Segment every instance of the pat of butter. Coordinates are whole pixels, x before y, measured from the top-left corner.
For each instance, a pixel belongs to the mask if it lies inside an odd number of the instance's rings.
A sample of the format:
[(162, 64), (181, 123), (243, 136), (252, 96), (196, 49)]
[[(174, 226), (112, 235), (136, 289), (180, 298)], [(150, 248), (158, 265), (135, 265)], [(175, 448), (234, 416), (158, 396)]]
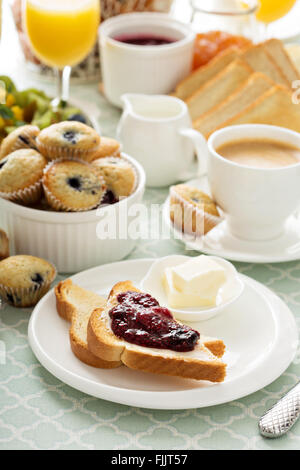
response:
[(167, 296), (168, 306), (171, 308), (181, 308), (204, 307), (209, 307), (213, 305), (211, 299), (207, 299), (196, 293), (194, 294), (181, 292), (177, 290), (174, 286), (172, 278), (172, 272), (171, 268), (166, 268), (165, 271), (163, 281), (164, 288)]
[(226, 270), (215, 261), (205, 255), (201, 255), (173, 268), (168, 268), (165, 270), (164, 285), (167, 295), (170, 308), (215, 306), (219, 290), (226, 281)]
[(204, 296), (209, 291), (209, 296), (218, 294), (217, 292), (221, 286), (226, 280), (226, 271), (222, 266), (212, 259), (204, 255), (201, 255), (173, 268), (172, 269), (172, 274), (174, 286), (177, 290), (188, 293), (202, 293)]

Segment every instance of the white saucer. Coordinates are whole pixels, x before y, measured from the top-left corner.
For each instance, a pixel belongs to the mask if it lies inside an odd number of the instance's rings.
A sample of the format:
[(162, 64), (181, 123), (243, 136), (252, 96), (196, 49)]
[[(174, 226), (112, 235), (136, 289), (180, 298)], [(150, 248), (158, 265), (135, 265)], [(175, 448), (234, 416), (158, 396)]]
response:
[[(291, 216), (287, 222), (284, 233), (278, 238), (266, 241), (250, 241), (239, 239), (232, 235), (227, 228), (227, 224), (225, 220), (209, 232), (203, 237), (196, 238), (186, 234), (182, 234), (180, 230), (176, 229), (170, 220), (169, 213), (169, 197), (165, 203), (163, 209), (163, 213), (164, 221), (171, 230), (176, 238), (180, 240), (185, 244), (187, 248), (207, 254), (222, 257), (234, 261), (254, 263), (275, 263), (293, 261), (300, 259), (300, 218), (295, 215)], [(206, 175), (189, 181), (184, 184), (186, 184), (197, 187), (210, 195), (209, 185)]]
[[(241, 297), (226, 314), (214, 318), (208, 321), (193, 325), (205, 336), (214, 336), (224, 340), (227, 347), (224, 359), (228, 366), (227, 376), (223, 384), (215, 384), (149, 374), (122, 367), (110, 370), (95, 369), (80, 362), (71, 352), (68, 333), (69, 325), (56, 312), (54, 290), (50, 291), (39, 303), (33, 311), (29, 325), (29, 341), (33, 351), (42, 365), (56, 377), (74, 388), (93, 396), (118, 403), (140, 407), (156, 409), (185, 409), (205, 407), (228, 402), (250, 394), (270, 384), (284, 372), (294, 358), (297, 349), (298, 339), (297, 328), (293, 315), (281, 299), (261, 284), (243, 275), (245, 289)], [(155, 260), (144, 259), (119, 262), (91, 269), (72, 277), (73, 281), (83, 287), (106, 295), (115, 282), (130, 279), (138, 286)]]

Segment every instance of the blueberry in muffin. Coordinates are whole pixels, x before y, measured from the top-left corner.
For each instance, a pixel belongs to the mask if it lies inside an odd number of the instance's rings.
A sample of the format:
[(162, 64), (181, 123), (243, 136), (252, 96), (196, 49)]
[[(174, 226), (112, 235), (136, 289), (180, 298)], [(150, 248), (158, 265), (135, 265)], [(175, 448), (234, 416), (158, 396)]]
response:
[(105, 182), (97, 168), (83, 161), (69, 160), (63, 160), (51, 163), (45, 170), (43, 178), (43, 187), (48, 204), (54, 209), (58, 211), (85, 211), (90, 210), (100, 205), (106, 191)]
[(103, 177), (107, 186), (108, 191), (110, 191), (115, 200), (119, 200), (123, 197), (128, 197), (134, 191), (136, 184), (136, 175), (135, 171), (131, 165), (123, 158), (110, 156), (112, 157), (107, 157), (98, 159), (92, 162), (92, 165), (98, 169)]
[(38, 150), (49, 160), (52, 160), (68, 158), (74, 158), (78, 159), (89, 160), (90, 156), (96, 151), (100, 144), (100, 137), (96, 131), (90, 127), (80, 122), (74, 121), (65, 121), (60, 123), (52, 125), (41, 131), (36, 141)]
[(8, 135), (2, 142), (0, 149), (0, 161), (6, 156), (11, 153), (17, 150), (25, 148), (29, 148), (36, 149), (36, 138), (40, 132), (39, 128), (36, 126), (30, 125), (26, 125), (17, 128)]
[(42, 187), (41, 182), (43, 174), (43, 171), (47, 163), (46, 159), (39, 153), (32, 149), (20, 149), (10, 154), (2, 160), (0, 162), (0, 196), (6, 199), (21, 203), (28, 204), (34, 203), (40, 199), (42, 191)]
[(0, 261), (0, 295), (3, 300), (16, 307), (29, 307), (33, 306), (45, 295), (56, 276), (56, 269), (52, 264), (45, 260), (36, 257), (25, 255), (19, 255), (17, 256), (12, 256)]

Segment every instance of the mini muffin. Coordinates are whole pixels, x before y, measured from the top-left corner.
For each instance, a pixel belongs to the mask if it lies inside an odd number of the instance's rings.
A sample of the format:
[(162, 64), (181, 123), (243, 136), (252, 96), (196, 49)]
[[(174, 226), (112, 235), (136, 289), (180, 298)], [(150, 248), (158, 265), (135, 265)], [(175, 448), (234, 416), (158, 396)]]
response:
[(106, 157), (95, 160), (91, 164), (96, 167), (100, 172), (104, 179), (108, 190), (117, 201), (123, 197), (127, 197), (134, 191), (136, 183), (136, 173), (132, 166), (124, 159), (119, 157)]
[(9, 255), (9, 240), (7, 235), (4, 231), (0, 229), (0, 261), (8, 257)]
[(173, 223), (184, 232), (194, 234), (198, 236), (204, 235), (217, 225), (221, 220), (218, 208), (210, 196), (198, 189), (184, 184), (179, 184), (170, 188), (170, 217)]
[(50, 263), (40, 258), (24, 255), (18, 255), (9, 257), (0, 262), (0, 295), (4, 301), (17, 307), (30, 307), (35, 305), (47, 292), (56, 276), (56, 268)]
[(109, 156), (120, 156), (120, 152), (121, 148), (120, 144), (117, 140), (107, 137), (101, 136), (101, 141), (99, 146), (95, 153), (90, 156), (89, 160), (90, 162), (95, 160)]
[(83, 161), (69, 160), (63, 160), (50, 163), (45, 170), (43, 178), (43, 187), (48, 204), (54, 209), (58, 211), (87, 211), (99, 206), (106, 191), (104, 180), (97, 168)]
[(17, 150), (25, 148), (31, 148), (36, 149), (36, 138), (40, 132), (39, 128), (36, 126), (30, 125), (26, 125), (17, 128), (8, 135), (2, 142), (0, 150), (0, 161), (6, 156), (11, 153)]
[(90, 156), (96, 151), (100, 144), (100, 137), (96, 131), (90, 127), (82, 123), (75, 121), (67, 121), (52, 125), (41, 131), (36, 140), (38, 150), (49, 160), (52, 160), (68, 158), (74, 158), (78, 159), (89, 160)]
[(32, 204), (40, 199), (42, 192), (42, 186), (41, 182), (43, 174), (43, 171), (47, 163), (46, 159), (39, 153), (32, 149), (20, 149), (10, 154), (0, 161), (0, 197), (13, 201), (26, 204)]

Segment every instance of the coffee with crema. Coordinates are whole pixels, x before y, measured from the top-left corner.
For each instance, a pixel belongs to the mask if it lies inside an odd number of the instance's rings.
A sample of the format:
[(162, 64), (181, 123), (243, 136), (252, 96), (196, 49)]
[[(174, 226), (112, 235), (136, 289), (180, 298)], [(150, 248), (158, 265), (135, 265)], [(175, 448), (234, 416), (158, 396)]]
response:
[(257, 168), (268, 169), (280, 168), (296, 164), (300, 162), (300, 149), (287, 143), (273, 140), (261, 139), (242, 139), (228, 142), (216, 148), (216, 152), (224, 158), (240, 165)]

